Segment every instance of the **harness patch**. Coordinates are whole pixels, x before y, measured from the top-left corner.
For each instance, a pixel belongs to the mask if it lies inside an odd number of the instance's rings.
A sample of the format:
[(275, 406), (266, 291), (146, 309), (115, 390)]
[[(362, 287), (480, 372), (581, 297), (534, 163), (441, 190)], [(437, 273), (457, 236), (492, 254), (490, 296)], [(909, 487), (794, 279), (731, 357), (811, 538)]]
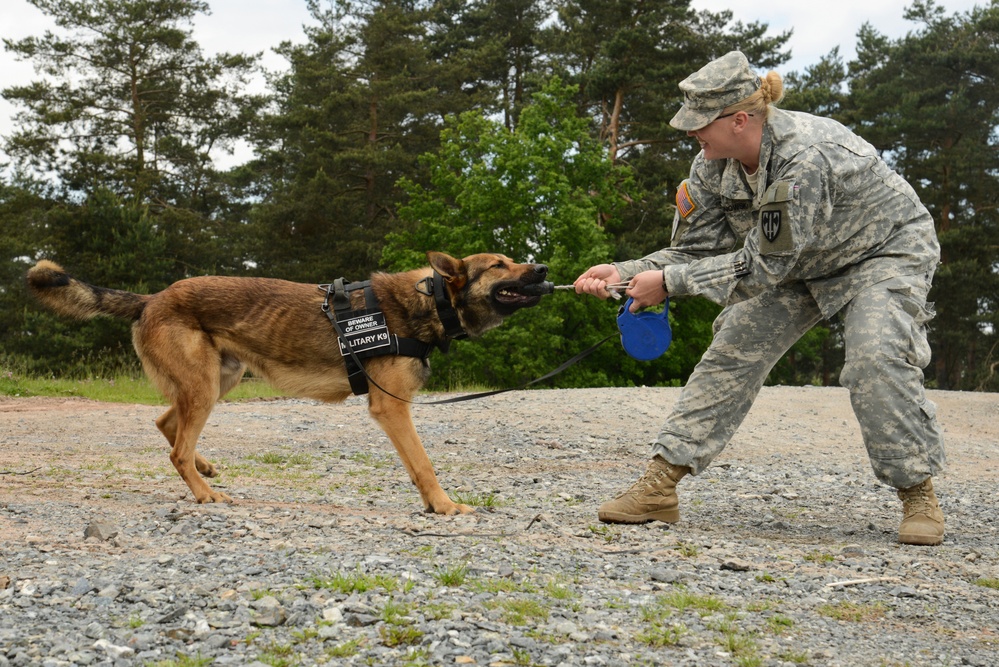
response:
[(356, 354), (391, 346), (391, 338), (385, 320), (385, 315), (381, 311), (359, 315), (346, 317), (342, 319), (338, 318), (337, 322), (341, 325), (344, 336), (338, 339), (341, 354), (345, 356), (349, 355), (348, 348)]

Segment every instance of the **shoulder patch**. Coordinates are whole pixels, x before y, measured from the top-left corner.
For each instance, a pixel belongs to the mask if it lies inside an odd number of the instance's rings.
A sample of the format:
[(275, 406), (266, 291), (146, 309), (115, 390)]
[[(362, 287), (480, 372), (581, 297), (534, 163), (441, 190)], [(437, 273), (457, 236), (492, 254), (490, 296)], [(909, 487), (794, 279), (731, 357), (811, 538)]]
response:
[(688, 182), (684, 181), (677, 190), (676, 199), (676, 203), (677, 209), (681, 216), (685, 218), (689, 216), (697, 207), (696, 203), (690, 195), (688, 187)]
[(777, 181), (766, 191), (759, 214), (760, 244), (760, 254), (767, 254), (790, 251), (794, 248), (794, 236), (790, 218), (790, 210), (791, 204), (797, 191), (794, 181)]

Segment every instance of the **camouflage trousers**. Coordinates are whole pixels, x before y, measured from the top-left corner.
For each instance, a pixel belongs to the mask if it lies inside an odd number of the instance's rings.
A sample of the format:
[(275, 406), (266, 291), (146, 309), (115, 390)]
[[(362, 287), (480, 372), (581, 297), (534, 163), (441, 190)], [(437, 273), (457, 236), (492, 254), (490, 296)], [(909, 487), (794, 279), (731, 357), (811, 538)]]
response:
[[(935, 405), (925, 397), (922, 369), (931, 361), (925, 326), (933, 314), (925, 299), (930, 286), (928, 275), (892, 278), (864, 289), (843, 310), (846, 358), (839, 382), (850, 391), (850, 398), (875, 475), (882, 482), (896, 488), (910, 488), (942, 470), (945, 460), (942, 433), (935, 416)], [(780, 288), (724, 309), (714, 323), (714, 338), (685, 386), (652, 449), (672, 464), (689, 466), (694, 474), (704, 470), (729, 442), (750, 409), (770, 370), (796, 341), (823, 318), (807, 287), (800, 283)]]

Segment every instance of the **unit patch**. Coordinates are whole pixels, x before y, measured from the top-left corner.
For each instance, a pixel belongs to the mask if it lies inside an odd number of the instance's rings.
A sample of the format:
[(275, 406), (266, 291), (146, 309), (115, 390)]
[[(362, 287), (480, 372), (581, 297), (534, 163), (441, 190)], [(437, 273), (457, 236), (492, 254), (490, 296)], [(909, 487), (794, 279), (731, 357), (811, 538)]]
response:
[(774, 183), (765, 192), (759, 214), (760, 239), (759, 244), (761, 254), (766, 254), (791, 251), (794, 247), (793, 228), (791, 217), (791, 205), (798, 190), (793, 180), (782, 180)]
[(781, 226), (781, 210), (768, 210), (761, 212), (761, 229), (766, 240), (772, 243), (777, 239)]

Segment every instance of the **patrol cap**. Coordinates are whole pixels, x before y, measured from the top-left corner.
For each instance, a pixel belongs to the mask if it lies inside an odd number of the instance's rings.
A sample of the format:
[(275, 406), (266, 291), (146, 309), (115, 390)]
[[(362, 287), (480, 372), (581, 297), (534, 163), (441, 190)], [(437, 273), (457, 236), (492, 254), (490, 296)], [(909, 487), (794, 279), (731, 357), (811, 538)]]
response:
[(751, 70), (746, 56), (738, 51), (732, 51), (721, 57), (710, 62), (699, 70), (682, 81), (678, 86), (684, 95), (684, 102), (681, 108), (671, 120), (670, 125), (678, 130), (689, 131), (700, 129), (719, 117), (725, 108), (744, 100), (761, 88), (761, 78)]

